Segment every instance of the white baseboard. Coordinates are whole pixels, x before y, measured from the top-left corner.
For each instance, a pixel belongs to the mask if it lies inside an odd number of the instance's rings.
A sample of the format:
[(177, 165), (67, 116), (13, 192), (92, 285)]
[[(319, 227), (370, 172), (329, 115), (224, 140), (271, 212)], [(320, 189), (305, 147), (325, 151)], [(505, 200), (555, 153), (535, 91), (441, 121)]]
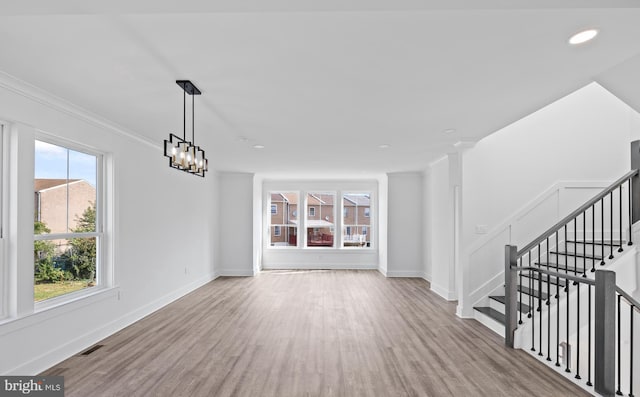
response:
[(431, 290), (443, 298), (448, 301), (453, 301), (457, 300), (457, 297), (454, 291), (450, 291), (446, 288), (437, 284), (433, 283), (431, 283)]
[(472, 318), (475, 318), (474, 311), (472, 307), (464, 307), (460, 304), (458, 304), (456, 308), (456, 315), (460, 318), (468, 319)]
[(380, 267), (377, 270), (385, 277), (387, 277), (387, 270)]
[(401, 270), (397, 271), (395, 270), (393, 271), (387, 271), (386, 277), (396, 277), (417, 278), (421, 278), (425, 279), (426, 275), (425, 272), (419, 271), (405, 271)]
[(288, 264), (272, 264), (268, 265), (263, 265), (263, 270), (379, 270), (378, 266), (366, 264), (294, 264), (296, 265)]
[(255, 276), (255, 271), (252, 269), (221, 269), (218, 273), (220, 277), (251, 277)]
[(212, 273), (204, 276), (178, 289), (143, 306), (138, 309), (126, 314), (115, 320), (95, 330), (80, 336), (59, 347), (45, 353), (8, 371), (7, 375), (35, 375), (88, 348), (103, 339), (111, 335), (149, 315), (181, 297), (206, 284), (217, 277)]

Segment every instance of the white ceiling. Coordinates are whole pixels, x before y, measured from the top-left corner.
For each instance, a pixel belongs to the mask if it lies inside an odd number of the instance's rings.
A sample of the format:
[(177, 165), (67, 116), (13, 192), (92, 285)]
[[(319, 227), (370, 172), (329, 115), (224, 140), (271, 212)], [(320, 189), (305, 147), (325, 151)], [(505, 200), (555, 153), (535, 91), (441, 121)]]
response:
[[(366, 1), (253, 1), (111, 1), (89, 6), (86, 1), (36, 1), (0, 0), (0, 69), (108, 119), (160, 145), (170, 132), (182, 132), (182, 92), (174, 80), (191, 79), (204, 93), (196, 99), (196, 142), (205, 148), (217, 169), (252, 172), (382, 172), (420, 169), (450, 150), (457, 141), (477, 140), (591, 82), (598, 81), (639, 109), (640, 93), (624, 83), (636, 78), (640, 56), (640, 4), (636, 1), (484, 1), (479, 8), (477, 0), (439, 1), (380, 0)], [(596, 41), (573, 48), (566, 43), (571, 34), (588, 27), (597, 27), (601, 32)], [(265, 150), (252, 149), (253, 144), (264, 144)], [(454, 134), (444, 134), (442, 130), (457, 129)]]

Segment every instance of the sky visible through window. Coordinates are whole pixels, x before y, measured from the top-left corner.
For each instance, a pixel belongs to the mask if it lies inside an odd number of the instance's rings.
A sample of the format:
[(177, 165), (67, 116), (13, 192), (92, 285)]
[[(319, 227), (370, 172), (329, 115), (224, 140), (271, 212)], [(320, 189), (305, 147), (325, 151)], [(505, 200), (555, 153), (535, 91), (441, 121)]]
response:
[[(96, 187), (96, 158), (95, 156), (72, 150), (59, 146), (36, 140), (35, 145), (35, 179), (42, 179), (81, 179)], [(67, 173), (67, 158), (68, 160), (68, 176)]]

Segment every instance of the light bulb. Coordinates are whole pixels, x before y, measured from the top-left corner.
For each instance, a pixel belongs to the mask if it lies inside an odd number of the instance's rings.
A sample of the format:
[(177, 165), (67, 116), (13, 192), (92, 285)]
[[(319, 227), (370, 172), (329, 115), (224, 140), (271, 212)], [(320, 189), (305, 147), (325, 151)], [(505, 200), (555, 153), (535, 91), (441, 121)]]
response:
[(181, 152), (180, 154), (180, 158), (184, 158), (184, 152)]
[(176, 153), (176, 148), (174, 147), (172, 147), (172, 154), (175, 155)]
[(187, 155), (187, 161), (190, 162), (191, 162), (191, 155)]

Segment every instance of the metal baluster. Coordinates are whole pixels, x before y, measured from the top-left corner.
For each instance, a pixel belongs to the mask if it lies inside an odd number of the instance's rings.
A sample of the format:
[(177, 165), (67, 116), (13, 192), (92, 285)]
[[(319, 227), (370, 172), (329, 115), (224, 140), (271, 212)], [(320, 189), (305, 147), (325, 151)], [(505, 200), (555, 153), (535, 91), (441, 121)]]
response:
[(595, 260), (596, 262), (595, 255), (595, 204), (591, 207), (592, 211), (592, 267), (591, 272), (595, 272)]
[(613, 251), (613, 201), (613, 191), (611, 191), (609, 195), (610, 199), (610, 252), (609, 259), (613, 259), (614, 258)]
[(623, 223), (622, 214), (622, 185), (618, 186), (619, 192), (619, 241), (620, 245), (618, 251), (619, 252), (623, 252), (622, 231), (622, 221)]
[[(547, 356), (546, 360), (551, 362), (550, 353), (550, 348), (551, 344), (550, 340), (551, 330), (551, 312), (550, 308), (547, 308), (548, 317), (547, 338)], [(550, 290), (551, 286), (550, 281), (550, 275), (547, 274), (547, 291), (548, 295), (546, 305), (549, 306), (551, 300), (552, 294)], [(549, 236), (546, 240), (547, 248), (547, 270), (549, 270)]]
[(586, 266), (587, 256), (586, 258), (587, 253), (587, 249), (586, 228), (586, 210), (585, 210), (582, 215), (583, 215), (583, 245), (582, 243), (583, 249), (583, 277), (586, 277)]
[[(574, 274), (578, 275), (577, 274), (577, 269), (578, 271), (577, 264), (578, 256), (577, 241), (578, 243), (577, 234), (577, 219), (579, 218), (575, 217), (573, 221), (574, 225), (574, 254), (573, 258), (574, 264)], [(567, 259), (568, 261), (568, 256)]]
[[(567, 251), (567, 238), (568, 240), (567, 233), (567, 224), (565, 224), (564, 227), (564, 238), (565, 254)], [(568, 273), (568, 257), (565, 256), (565, 273)], [(559, 263), (560, 259), (560, 255), (556, 255), (556, 257), (558, 268), (560, 268), (560, 264)], [(568, 279), (567, 282), (566, 286), (568, 287)], [(565, 291), (568, 291), (567, 287), (566, 289), (565, 287)]]
[[(530, 293), (528, 296), (529, 303), (529, 307), (528, 318), (531, 318), (533, 309), (532, 296)], [(529, 290), (531, 294), (532, 288), (532, 280), (533, 276), (535, 273), (531, 270), (529, 270), (529, 280), (528, 278), (529, 286)], [(530, 251), (528, 255), (529, 257), (529, 266), (531, 269), (531, 253)]]
[(587, 386), (592, 386), (591, 377), (591, 321), (591, 304), (592, 306), (591, 290), (592, 286), (588, 284), (588, 363)]
[(576, 353), (576, 372), (575, 379), (581, 379), (580, 372), (580, 315), (580, 283), (577, 283), (577, 330)]
[(601, 204), (601, 255), (602, 256), (600, 266), (605, 265), (605, 260), (604, 262), (605, 255), (605, 251), (604, 253), (605, 247), (605, 243), (604, 238), (605, 240), (604, 233), (604, 197), (600, 200)]
[[(559, 357), (559, 345), (560, 347), (559, 339), (559, 335), (560, 329), (559, 331), (560, 315), (560, 307), (559, 300), (560, 296), (559, 287), (560, 289), (559, 281), (559, 277), (556, 277), (557, 284), (556, 285), (556, 298), (558, 303), (556, 313), (556, 361), (555, 366), (560, 368)], [(558, 231), (556, 231), (556, 251), (559, 245), (558, 242)]]
[(630, 353), (631, 351), (630, 358), (630, 375), (629, 384), (630, 386), (629, 397), (633, 397), (633, 360), (634, 346), (633, 341), (634, 337), (633, 326), (634, 310), (635, 306), (630, 304)]
[(617, 337), (616, 341), (617, 345), (617, 375), (618, 387), (615, 395), (623, 395), (621, 391), (621, 343), (621, 324), (622, 320), (621, 315), (621, 295), (617, 295)]
[[(542, 282), (543, 276), (540, 272), (538, 275), (538, 297), (539, 313), (540, 311), (539, 318), (540, 322), (539, 323), (539, 350), (538, 354), (539, 356), (543, 356), (542, 349), (542, 334), (543, 330), (542, 311)], [(538, 251), (540, 258), (540, 248)]]
[(628, 245), (632, 245), (632, 221), (633, 223), (632, 216), (633, 201), (632, 198), (632, 180), (631, 177), (628, 181), (629, 199), (628, 205), (629, 209), (629, 226), (628, 241)]
[[(569, 325), (570, 317), (570, 309), (569, 305), (570, 299), (569, 300), (570, 281), (568, 278), (566, 281), (566, 339), (567, 347), (569, 344), (569, 333), (570, 329)], [(569, 360), (566, 360), (566, 367), (565, 372), (569, 373), (571, 372), (569, 368), (570, 363)]]
[[(518, 303), (515, 303), (520, 305), (519, 310), (520, 308), (519, 315), (519, 319), (518, 324), (523, 324), (522, 317), (522, 306), (521, 308), (522, 302), (522, 289), (523, 285), (522, 280), (523, 275), (521, 270), (519, 273), (519, 287), (520, 285), (519, 292), (519, 299)], [(521, 267), (522, 258), (517, 259), (519, 260), (518, 264), (520, 268)]]
[[(535, 313), (531, 313), (532, 328), (531, 337), (531, 351), (536, 352), (535, 345)], [(535, 297), (533, 296), (532, 281), (532, 276), (529, 280), (529, 289), (530, 307), (531, 312), (535, 311), (534, 307), (535, 303)], [(529, 251), (529, 267), (531, 267), (531, 256), (533, 252)], [(536, 274), (534, 271), (531, 275)]]

